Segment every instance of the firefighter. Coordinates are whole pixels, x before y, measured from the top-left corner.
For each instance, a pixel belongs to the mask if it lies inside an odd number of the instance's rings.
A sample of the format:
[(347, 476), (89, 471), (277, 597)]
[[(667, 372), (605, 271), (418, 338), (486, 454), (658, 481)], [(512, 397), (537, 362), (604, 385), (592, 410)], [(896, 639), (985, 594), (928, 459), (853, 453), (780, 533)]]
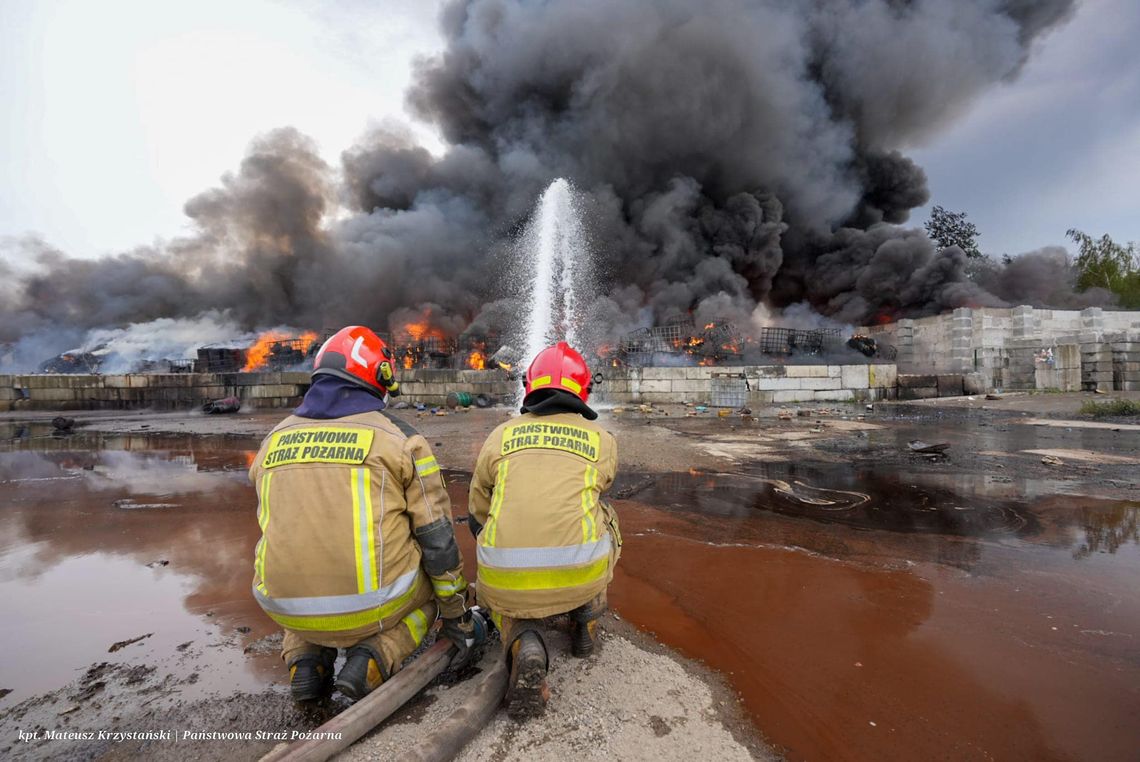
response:
[(313, 382), (301, 405), (265, 438), (249, 472), (259, 499), (258, 520), (263, 534), (256, 547), (253, 595), (264, 611), (285, 629), (282, 656), (289, 670), (291, 694), (299, 702), (313, 701), (331, 694), (337, 648), (347, 649), (345, 662), (334, 684), (347, 697), (359, 700), (397, 672), (402, 661), (416, 649), (438, 616), (442, 618), (442, 634), (457, 644), (451, 667), (459, 670), (469, 659), (473, 636), (460, 554), (454, 538), (451, 508), (439, 466), (427, 442), (413, 428), (383, 411), (390, 396), (400, 393), (389, 348), (375, 333), (363, 326), (349, 326), (327, 339), (314, 360)]
[(491, 610), (511, 666), (507, 700), (508, 715), (518, 719), (541, 714), (549, 694), (545, 680), (550, 656), (542, 630), (542, 618), (569, 613), (571, 624), (571, 652), (581, 658), (593, 652), (596, 622), (606, 607), (606, 590), (620, 551), (621, 540), (616, 513), (601, 498), (615, 478), (617, 459), (615, 438), (594, 422), (598, 415), (587, 405), (591, 384), (589, 370), (581, 355), (563, 341), (540, 352), (527, 370), (522, 415), (499, 426), (487, 439), (479, 454), (470, 489), (469, 523), (477, 539), (477, 595), (480, 605)]

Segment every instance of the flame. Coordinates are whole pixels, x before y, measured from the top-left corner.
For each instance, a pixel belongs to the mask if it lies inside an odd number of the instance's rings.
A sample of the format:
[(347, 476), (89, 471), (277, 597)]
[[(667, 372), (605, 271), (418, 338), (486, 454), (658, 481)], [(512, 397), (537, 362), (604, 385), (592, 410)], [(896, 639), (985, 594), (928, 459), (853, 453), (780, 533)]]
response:
[(252, 468), (254, 462), (258, 451), (243, 451), (243, 456), (246, 462), (246, 470)]
[(710, 330), (714, 328), (715, 327), (715, 323), (710, 322), (710, 323), (704, 325), (704, 330)]
[(411, 352), (407, 352), (404, 356), (402, 362), (404, 369), (409, 370), (413, 368), (415, 363), (415, 357)]
[(305, 332), (297, 336), (292, 336), (286, 333), (277, 331), (268, 331), (259, 335), (255, 343), (246, 350), (246, 362), (241, 372), (252, 372), (265, 368), (268, 364), (275, 343), (286, 341), (299, 341), (297, 348), (302, 354), (307, 353), (318, 337), (315, 332)]
[(426, 317), (417, 322), (406, 323), (401, 330), (415, 342), (420, 342), (427, 338), (444, 339), (445, 335), (442, 330), (431, 326)]
[(513, 367), (512, 364), (503, 362), (501, 361), (497, 361), (498, 366), (503, 370), (509, 372), (511, 371)]
[(469, 355), (466, 362), (469, 368), (477, 370), (484, 370), (486, 367), (486, 359), (484, 353), (478, 350), (474, 350)]

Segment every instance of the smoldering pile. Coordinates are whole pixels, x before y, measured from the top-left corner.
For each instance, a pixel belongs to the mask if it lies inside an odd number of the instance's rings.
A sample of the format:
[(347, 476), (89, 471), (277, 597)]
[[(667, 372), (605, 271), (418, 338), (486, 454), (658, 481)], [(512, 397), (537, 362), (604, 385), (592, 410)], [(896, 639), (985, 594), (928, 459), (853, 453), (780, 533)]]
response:
[[(0, 267), (0, 341), (36, 345), (40, 357), (81, 344), (86, 330), (220, 311), (242, 331), (280, 324), (314, 327), (361, 323), (394, 330), (411, 315), (431, 314), (445, 334), (508, 333), (515, 313), (504, 252), (544, 187), (555, 177), (569, 177), (581, 195), (601, 286), (589, 312), (600, 339), (619, 337), (682, 312), (701, 325), (713, 316), (747, 326), (755, 307), (801, 305), (844, 324), (858, 324), (882, 315), (917, 316), (963, 305), (1001, 305), (1002, 297), (967, 277), (965, 256), (954, 248), (938, 253), (922, 233), (896, 226), (928, 198), (924, 172), (900, 151), (937, 132), (991, 86), (1018, 75), (1036, 38), (1072, 15), (1073, 0), (822, 0), (793, 4), (759, 0), (637, 2), (633, 0), (452, 0), (440, 13), (446, 49), (419, 62), (406, 100), (413, 115), (435, 124), (448, 145), (438, 157), (392, 129), (374, 132), (343, 154), (338, 171), (323, 162), (312, 141), (288, 127), (258, 138), (236, 172), (185, 205), (197, 235), (96, 260), (74, 259), (34, 239), (13, 244)], [(1057, 295), (1018, 293), (1019, 300), (1044, 302)]]

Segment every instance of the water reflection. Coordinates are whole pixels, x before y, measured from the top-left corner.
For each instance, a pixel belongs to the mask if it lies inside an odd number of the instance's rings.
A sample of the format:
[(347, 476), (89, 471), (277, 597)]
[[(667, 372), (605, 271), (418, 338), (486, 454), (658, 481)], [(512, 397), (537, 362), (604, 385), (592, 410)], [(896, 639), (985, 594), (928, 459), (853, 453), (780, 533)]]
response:
[(1074, 552), (1074, 558), (1085, 558), (1095, 553), (1115, 554), (1121, 547), (1129, 543), (1140, 544), (1140, 507), (1132, 503), (1122, 503), (1109, 507), (1080, 507), (1080, 524), (1084, 534), (1084, 540)]
[[(242, 646), (275, 630), (249, 596), (253, 547), (257, 539), (256, 499), (244, 473), (257, 445), (253, 440), (159, 436), (75, 436), (61, 440), (34, 431), (23, 438), (0, 443), (0, 592), (10, 609), (8, 623), (0, 626), (3, 643), (24, 656), (6, 670), (3, 687), (16, 690), (4, 704), (59, 687), (92, 662), (109, 659), (139, 660), (152, 664), (174, 658), (174, 672), (182, 662), (177, 646), (188, 641), (219, 646), (197, 657), (198, 661), (242, 664), (240, 668), (203, 669), (193, 691), (256, 689), (273, 678), (277, 665), (271, 655), (268, 666), (242, 656)], [(153, 638), (109, 657), (109, 644), (153, 631)]]

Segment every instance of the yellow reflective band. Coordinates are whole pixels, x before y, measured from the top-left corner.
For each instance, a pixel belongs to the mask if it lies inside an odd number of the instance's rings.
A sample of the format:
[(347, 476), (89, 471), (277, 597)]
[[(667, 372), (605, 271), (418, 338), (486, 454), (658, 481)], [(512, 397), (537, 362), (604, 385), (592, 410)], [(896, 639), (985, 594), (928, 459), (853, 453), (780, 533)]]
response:
[(492, 621), (495, 625), (496, 629), (502, 632), (503, 626), (502, 615), (495, 612), (491, 612), (491, 617)]
[(268, 468), (301, 463), (333, 463), (355, 465), (362, 464), (370, 451), (375, 432), (369, 429), (337, 427), (305, 427), (298, 429), (290, 429), (273, 433), (262, 466)]
[(357, 593), (366, 593), (378, 589), (378, 575), (377, 562), (374, 545), (373, 509), (371, 495), (370, 472), (366, 469), (350, 469), (350, 488), (352, 493), (353, 509), (352, 513), (357, 585)]
[(408, 628), (410, 634), (417, 648), (426, 634), (428, 627), (427, 617), (421, 609), (416, 609), (404, 618), (403, 622)]
[(542, 376), (535, 379), (531, 382), (531, 388), (534, 389), (541, 387), (550, 385), (552, 382), (552, 377), (549, 375), (545, 376)]
[(563, 377), (560, 382), (563, 387), (577, 394), (581, 394), (582, 387), (577, 383), (571, 379)]
[(482, 543), (488, 546), (494, 546), (497, 535), (498, 518), (504, 498), (509, 461), (504, 459), (499, 462), (495, 485), (493, 489), (493, 497), (488, 519), (487, 525), (479, 536)]
[(440, 467), (434, 456), (429, 456), (415, 461), (415, 466), (417, 473), (420, 477), (426, 476), (440, 471)]
[(262, 536), (257, 545), (255, 552), (255, 569), (258, 579), (258, 588), (266, 594), (265, 565), (265, 558), (267, 542), (266, 531), (269, 523), (270, 513), (270, 489), (272, 473), (267, 472), (262, 476), (258, 517), (259, 526), (262, 532)]
[(467, 588), (467, 583), (461, 574), (456, 580), (439, 580), (432, 578), (432, 584), (435, 595), (440, 598), (449, 597)]
[(381, 606), (353, 613), (317, 616), (287, 615), (266, 611), (267, 615), (283, 627), (299, 630), (329, 632), (355, 629), (377, 623), (390, 616), (408, 603), (418, 586), (414, 585), (408, 591), (399, 597)]
[(486, 566), (480, 567), (478, 583), (491, 587), (504, 590), (547, 590), (581, 586), (603, 578), (608, 568), (609, 558), (602, 558), (583, 567), (547, 569), (500, 569)]
[(597, 483), (597, 469), (592, 466), (587, 466), (584, 479), (584, 485), (581, 495), (581, 504), (583, 512), (582, 524), (583, 544), (599, 539), (595, 520), (593, 516), (594, 499), (595, 495), (594, 490)]
[(556, 450), (574, 454), (592, 462), (599, 461), (600, 445), (600, 434), (596, 431), (568, 424), (554, 424), (542, 422), (517, 423), (503, 429), (500, 454), (504, 456), (525, 450), (535, 449)]

